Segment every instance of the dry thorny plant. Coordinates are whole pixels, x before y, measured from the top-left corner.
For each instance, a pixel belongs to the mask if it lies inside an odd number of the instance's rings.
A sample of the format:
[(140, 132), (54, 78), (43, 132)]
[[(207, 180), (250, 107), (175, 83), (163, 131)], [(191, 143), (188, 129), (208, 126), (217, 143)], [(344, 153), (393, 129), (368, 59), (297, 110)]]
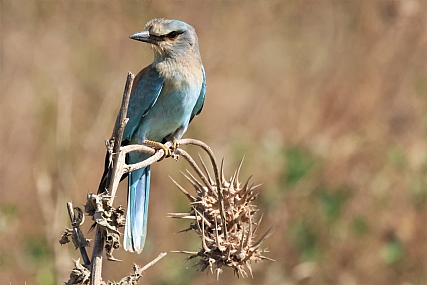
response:
[[(201, 239), (201, 248), (198, 252), (182, 251), (173, 251), (188, 254), (188, 259), (199, 259), (196, 264), (202, 272), (208, 268), (218, 278), (224, 267), (232, 268), (238, 276), (248, 276), (247, 269), (252, 277), (251, 263), (261, 261), (265, 259), (272, 260), (262, 255), (267, 251), (260, 248), (261, 243), (271, 234), (271, 228), (257, 240), (255, 238), (261, 219), (257, 220), (255, 216), (258, 210), (253, 201), (257, 198), (259, 185), (249, 184), (250, 177), (243, 185), (239, 180), (239, 174), (243, 160), (229, 180), (224, 178), (223, 160), (219, 169), (211, 148), (201, 141), (190, 139), (183, 139), (178, 142), (180, 146), (185, 145), (196, 145), (206, 152), (210, 159), (213, 175), (210, 174), (208, 168), (200, 156), (200, 167), (186, 151), (180, 148), (175, 149), (173, 157), (177, 159), (180, 155), (187, 161), (194, 171), (195, 175), (188, 171), (184, 175), (194, 188), (197, 195), (192, 195), (176, 182), (172, 180), (190, 201), (190, 209), (188, 213), (177, 213), (169, 214), (171, 218), (191, 219), (191, 226), (181, 232), (194, 231)], [(123, 285), (137, 284), (144, 271), (167, 254), (163, 253), (144, 267), (134, 265), (133, 273), (118, 282), (102, 281), (101, 277), (102, 257), (102, 251), (105, 247), (107, 260), (118, 261), (113, 255), (113, 251), (121, 246), (119, 228), (124, 227), (125, 221), (125, 211), (122, 206), (112, 207), (117, 188), (123, 174), (150, 165), (163, 157), (164, 151), (141, 145), (120, 146), (112, 139), (107, 145), (107, 149), (110, 154), (110, 173), (107, 191), (99, 194), (88, 194), (84, 212), (91, 216), (94, 223), (89, 230), (97, 229), (91, 260), (90, 261), (85, 248), (89, 246), (90, 240), (85, 238), (80, 228), (84, 221), (83, 210), (77, 207), (73, 208), (72, 203), (66, 203), (73, 229), (66, 229), (60, 240), (61, 245), (70, 242), (69, 236), (75, 247), (79, 249), (84, 263), (80, 264), (80, 259), (74, 261), (75, 266), (70, 275), (70, 279), (63, 284), (112, 284)], [(127, 110), (127, 104), (132, 83), (133, 75), (129, 74), (125, 89), (119, 122), (112, 134), (121, 142), (121, 133), (126, 123), (125, 115)], [(151, 157), (140, 163), (129, 165), (125, 162), (126, 155), (133, 151), (149, 153)]]
[(183, 141), (190, 142), (203, 148), (209, 156), (215, 177), (210, 175), (205, 163), (200, 156), (201, 169), (189, 154), (182, 149), (178, 149), (177, 153), (183, 156), (191, 166), (198, 177), (193, 176), (189, 170), (184, 176), (193, 186), (197, 195), (193, 196), (180, 185), (172, 179), (173, 181), (189, 200), (191, 209), (188, 213), (174, 213), (169, 216), (173, 218), (190, 219), (194, 221), (184, 232), (192, 230), (196, 232), (201, 240), (201, 248), (199, 252), (175, 251), (189, 255), (188, 259), (199, 258), (198, 264), (201, 271), (209, 268), (218, 278), (223, 266), (232, 268), (238, 276), (248, 276), (245, 267), (252, 276), (251, 262), (258, 262), (268, 258), (262, 255), (267, 251), (260, 248), (261, 242), (269, 236), (271, 228), (257, 240), (255, 238), (257, 229), (261, 220), (256, 220), (255, 215), (258, 211), (256, 205), (252, 203), (257, 197), (259, 185), (249, 184), (250, 178), (243, 184), (239, 182), (239, 175), (243, 159), (229, 181), (225, 179), (223, 168), (223, 159), (219, 170), (216, 164), (215, 158), (209, 147), (200, 141), (190, 140)]

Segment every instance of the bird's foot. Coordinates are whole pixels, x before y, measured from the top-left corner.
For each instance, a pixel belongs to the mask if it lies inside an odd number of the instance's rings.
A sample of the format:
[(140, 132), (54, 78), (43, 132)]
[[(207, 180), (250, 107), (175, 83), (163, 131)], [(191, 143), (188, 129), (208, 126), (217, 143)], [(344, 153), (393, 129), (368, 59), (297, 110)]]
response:
[(179, 140), (175, 139), (174, 139), (172, 143), (172, 147), (171, 148), (173, 153), (178, 147), (179, 149), (180, 143), (179, 145)]
[(164, 152), (164, 156), (157, 161), (160, 161), (168, 157), (173, 156), (173, 153), (170, 148), (169, 148), (165, 145), (161, 143), (153, 141), (147, 140), (146, 140), (142, 143), (157, 150), (163, 150)]
[(178, 160), (179, 156), (178, 154), (175, 154), (175, 150), (179, 148), (179, 142), (178, 140), (174, 138), (172, 142), (172, 146), (170, 147), (171, 155), (173, 159)]

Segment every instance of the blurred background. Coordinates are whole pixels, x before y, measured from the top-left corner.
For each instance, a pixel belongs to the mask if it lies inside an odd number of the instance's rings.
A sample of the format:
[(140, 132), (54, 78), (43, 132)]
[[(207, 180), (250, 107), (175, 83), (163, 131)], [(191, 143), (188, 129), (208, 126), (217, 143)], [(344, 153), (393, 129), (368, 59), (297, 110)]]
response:
[[(253, 182), (262, 184), (257, 204), (264, 215), (261, 232), (275, 224), (274, 233), (263, 245), (271, 251), (266, 255), (276, 260), (253, 265), (254, 277), (238, 279), (227, 269), (217, 282), (211, 274), (197, 272), (193, 261), (185, 262), (185, 255), (171, 253), (144, 274), (141, 284), (406, 284), (427, 284), (427, 16), (427, 3), (420, 1), (309, 1), (12, 1), (2, 1), (1, 160), (0, 239), (1, 284), (59, 284), (66, 280), (79, 254), (71, 245), (60, 246), (58, 241), (65, 227), (70, 227), (65, 203), (72, 200), (77, 207), (85, 203), (86, 193), (96, 191), (102, 171), (105, 152), (104, 140), (109, 138), (120, 103), (127, 72), (136, 73), (152, 61), (152, 51), (142, 43), (130, 40), (127, 36), (143, 29), (148, 20), (159, 17), (184, 20), (195, 27), (207, 76), (207, 97), (203, 111), (192, 123), (185, 136), (202, 140), (211, 146), (219, 159), (225, 157), (226, 175), (231, 176), (243, 155), (242, 181), (253, 174)], [(172, 177), (190, 189), (179, 172), (187, 167), (184, 161), (167, 160), (153, 166), (147, 244), (141, 256), (120, 251), (114, 255), (125, 262), (105, 262), (104, 278), (117, 281), (130, 272), (133, 262), (144, 265), (166, 250), (199, 250), (199, 241), (194, 233), (178, 234), (189, 223), (166, 218), (168, 212), (185, 212), (188, 208), (186, 199), (167, 177)], [(125, 185), (121, 186), (116, 203), (125, 204)], [(86, 221), (84, 231), (88, 231), (91, 221)]]

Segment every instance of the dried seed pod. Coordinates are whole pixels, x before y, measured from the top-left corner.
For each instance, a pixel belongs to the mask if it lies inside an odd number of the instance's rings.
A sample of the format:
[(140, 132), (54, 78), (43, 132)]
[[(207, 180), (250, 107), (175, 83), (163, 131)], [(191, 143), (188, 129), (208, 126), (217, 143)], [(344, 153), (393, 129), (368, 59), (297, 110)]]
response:
[(239, 181), (239, 175), (243, 159), (230, 179), (226, 181), (224, 173), (224, 161), (222, 161), (220, 169), (215, 169), (216, 165), (212, 163), (216, 179), (212, 179), (204, 161), (200, 158), (203, 171), (199, 168), (185, 151), (180, 150), (180, 154), (186, 158), (193, 167), (201, 182), (188, 171), (184, 176), (195, 189), (196, 197), (192, 195), (175, 181), (171, 179), (190, 201), (191, 209), (188, 213), (173, 213), (168, 215), (173, 218), (189, 219), (193, 221), (189, 228), (183, 231), (194, 230), (201, 239), (201, 248), (199, 252), (175, 251), (189, 255), (188, 259), (199, 258), (197, 265), (201, 271), (208, 269), (218, 277), (224, 266), (232, 268), (238, 277), (248, 276), (246, 269), (252, 277), (251, 263), (261, 261), (265, 259), (272, 260), (262, 255), (266, 251), (261, 249), (259, 244), (271, 234), (271, 228), (259, 239), (255, 240), (255, 233), (261, 219), (257, 221), (255, 215), (258, 210), (256, 205), (252, 203), (257, 197), (259, 185), (249, 185), (250, 176), (243, 187)]
[(125, 223), (125, 213), (123, 208), (120, 204), (116, 209), (110, 205), (110, 196), (106, 194), (87, 194), (87, 202), (85, 206), (85, 210), (88, 215), (93, 217), (92, 218), (95, 222), (91, 227), (91, 231), (97, 225), (101, 227), (106, 243), (105, 242), (106, 254), (108, 259), (114, 261), (120, 261), (114, 257), (112, 253), (114, 250), (120, 247), (120, 232), (117, 230), (121, 227), (124, 227)]
[(70, 274), (70, 279), (66, 282), (64, 282), (65, 285), (82, 284), (89, 284), (90, 280), (90, 272), (88, 268), (90, 266), (87, 266), (80, 264), (80, 259), (76, 260), (74, 260), (74, 264), (75, 266), (72, 270)]

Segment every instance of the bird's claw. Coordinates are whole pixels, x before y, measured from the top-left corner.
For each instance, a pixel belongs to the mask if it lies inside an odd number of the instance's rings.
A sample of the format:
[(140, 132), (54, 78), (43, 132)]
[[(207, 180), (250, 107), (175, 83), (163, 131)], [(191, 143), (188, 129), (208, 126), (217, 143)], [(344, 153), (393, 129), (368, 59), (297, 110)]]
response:
[(147, 140), (146, 141), (145, 139), (144, 144), (157, 150), (162, 150), (164, 151), (164, 155), (157, 161), (161, 161), (164, 159), (168, 157), (173, 157), (173, 153), (170, 148), (163, 144), (158, 142)]
[(167, 145), (154, 141), (146, 140), (145, 139), (144, 144), (157, 150), (162, 150), (164, 151), (164, 155), (157, 161), (160, 161), (166, 158), (171, 157), (176, 160), (178, 160), (179, 156), (178, 154), (175, 154), (175, 150), (179, 148), (179, 144), (178, 140), (173, 140), (172, 145), (171, 145), (168, 147)]
[(174, 140), (172, 144), (172, 147), (171, 148), (173, 152), (178, 148), (179, 148), (179, 144), (180, 145), (178, 140)]
[(176, 160), (178, 160), (179, 156), (178, 154), (175, 154), (175, 150), (179, 148), (179, 144), (178, 140), (173, 140), (172, 145), (170, 148), (171, 153), (171, 157)]

